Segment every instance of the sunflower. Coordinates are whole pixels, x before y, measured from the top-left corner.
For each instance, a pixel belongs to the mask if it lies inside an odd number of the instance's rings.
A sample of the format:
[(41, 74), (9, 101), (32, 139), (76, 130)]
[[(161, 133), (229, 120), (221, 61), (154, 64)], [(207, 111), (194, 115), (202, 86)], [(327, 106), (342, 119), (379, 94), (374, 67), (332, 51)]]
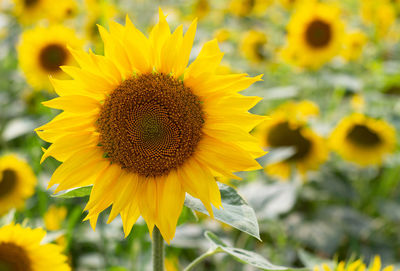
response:
[(382, 0), (378, 1), (374, 0), (362, 0), (361, 3), (361, 8), (360, 8), (362, 20), (367, 24), (371, 25), (371, 24), (375, 26), (375, 31), (378, 38), (386, 37), (389, 32), (390, 28), (394, 25), (396, 18), (396, 12), (394, 7), (390, 0)]
[(343, 31), (344, 25), (340, 18), (340, 11), (338, 7), (334, 5), (319, 3), (312, 1), (306, 1), (296, 9), (292, 16), (288, 25), (288, 45), (283, 49), (282, 56), (286, 61), (297, 66), (317, 69), (330, 60), (339, 53), (342, 45)]
[(340, 154), (345, 159), (358, 164), (362, 166), (377, 165), (381, 164), (385, 155), (394, 151), (396, 139), (395, 138), (395, 129), (388, 123), (382, 120), (371, 118), (359, 113), (355, 113), (342, 119), (332, 133), (330, 137), (330, 144), (332, 149)]
[(18, 51), (20, 66), (26, 77), (27, 82), (35, 89), (43, 89), (52, 90), (48, 77), (51, 76), (58, 79), (69, 78), (62, 71), (60, 66), (67, 65), (71, 65), (75, 63), (70, 53), (67, 48), (67, 44), (73, 48), (80, 48), (83, 44), (81, 40), (77, 38), (73, 30), (59, 25), (55, 25), (48, 28), (39, 27), (23, 32), (22, 36), (17, 49)]
[(34, 188), (37, 182), (36, 178), (31, 168), (27, 163), (16, 156), (11, 154), (0, 157), (0, 215), (7, 213), (10, 209), (15, 208), (19, 209), (23, 207), (26, 199), (32, 196), (34, 192)]
[(354, 31), (350, 33), (349, 33), (344, 36), (343, 45), (342, 52), (341, 50), (341, 55), (345, 60), (350, 61), (356, 60), (361, 56), (364, 47), (367, 42), (367, 36), (361, 31)]
[(196, 0), (193, 4), (192, 10), (193, 8), (193, 14), (201, 20), (202, 19), (206, 17), (209, 13), (211, 9), (211, 8), (210, 4), (208, 0)]
[(52, 204), (47, 211), (44, 216), (44, 221), (46, 229), (52, 231), (60, 230), (63, 222), (65, 219), (67, 215), (67, 208), (64, 206), (58, 207), (53, 205)]
[(14, 6), (13, 11), (15, 15), (20, 22), (25, 25), (30, 24), (32, 24), (41, 19), (45, 17), (46, 9), (46, 5), (50, 2), (47, 0), (14, 0)]
[(42, 161), (51, 155), (63, 163), (54, 173), (48, 186), (59, 184), (55, 192), (72, 188), (93, 185), (89, 201), (85, 209), (89, 212), (87, 216), (94, 228), (100, 212), (112, 205), (109, 222), (121, 213), (125, 233), (127, 236), (140, 214), (147, 223), (150, 233), (156, 225), (167, 242), (173, 238), (178, 218), (181, 212), (186, 192), (201, 200), (212, 217), (212, 206), (221, 207), (221, 199), (215, 177), (227, 176), (238, 179), (231, 173), (262, 168), (254, 159), (264, 154), (254, 137), (249, 134), (250, 130), (265, 118), (251, 114), (247, 111), (259, 101), (260, 97), (245, 97), (238, 92), (261, 80), (261, 76), (252, 78), (244, 74), (217, 75), (216, 71), (224, 54), (220, 52), (216, 39), (205, 43), (198, 57), (187, 67), (197, 23), (195, 19), (184, 36), (181, 25), (171, 34), (166, 18), (160, 9), (159, 21), (152, 30), (148, 38), (136, 29), (127, 16), (125, 26), (110, 21), (110, 33), (99, 25), (99, 30), (105, 45), (105, 56), (71, 50), (80, 67), (62, 67), (74, 80), (51, 80), (59, 97), (43, 104), (49, 107), (65, 110), (52, 121), (36, 130), (41, 138), (53, 144), (44, 153)]
[(61, 254), (62, 249), (58, 245), (52, 244), (42, 244), (42, 241), (46, 233), (43, 229), (38, 228), (34, 229), (21, 227), (19, 224), (10, 224), (0, 228), (0, 270), (10, 270), (43, 271), (47, 270), (58, 271), (68, 271), (72, 269), (66, 264), (67, 257)]
[(240, 50), (245, 57), (249, 60), (254, 63), (260, 63), (265, 60), (266, 60), (267, 56), (266, 47), (267, 42), (267, 38), (265, 34), (263, 32), (256, 30), (251, 30), (247, 32), (246, 32), (243, 38), (240, 46)]
[(270, 119), (265, 121), (258, 126), (255, 133), (264, 147), (271, 148), (293, 148), (293, 153), (282, 161), (276, 162), (266, 165), (265, 170), (267, 174), (286, 180), (290, 178), (293, 168), (297, 169), (303, 178), (309, 170), (316, 170), (327, 158), (328, 152), (323, 139), (311, 130), (306, 123), (307, 119), (314, 115), (318, 114), (318, 107), (313, 103), (309, 101), (297, 102), (288, 102), (280, 106), (270, 115)]
[(382, 269), (382, 265), (381, 261), (380, 256), (375, 256), (373, 260), (372, 260), (367, 268), (366, 264), (363, 261), (359, 259), (355, 261), (346, 263), (347, 262), (342, 261), (340, 262), (333, 268), (326, 264), (322, 264), (321, 266), (315, 266), (313, 270), (316, 271), (382, 271), (395, 271), (395, 269), (393, 265), (391, 265), (387, 266)]
[(241, 17), (243, 17), (253, 15), (262, 15), (266, 10), (272, 3), (274, 1), (270, 0), (231, 0), (229, 6), (229, 11), (236, 16)]

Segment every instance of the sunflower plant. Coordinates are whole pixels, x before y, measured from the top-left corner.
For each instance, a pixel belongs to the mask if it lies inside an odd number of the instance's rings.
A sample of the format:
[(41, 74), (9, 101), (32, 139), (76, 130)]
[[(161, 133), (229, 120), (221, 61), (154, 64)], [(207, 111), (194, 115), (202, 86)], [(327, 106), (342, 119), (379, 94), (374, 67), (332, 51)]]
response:
[[(249, 132), (265, 118), (251, 114), (247, 111), (259, 101), (259, 97), (242, 96), (238, 92), (261, 80), (262, 76), (250, 77), (246, 74), (233, 74), (219, 75), (216, 71), (220, 64), (223, 55), (215, 39), (205, 43), (197, 58), (188, 66), (189, 58), (198, 21), (193, 21), (184, 35), (182, 25), (171, 34), (165, 15), (159, 9), (159, 21), (153, 28), (148, 38), (138, 30), (127, 16), (125, 26), (110, 21), (110, 32), (99, 25), (99, 31), (104, 43), (104, 56), (69, 48), (69, 52), (80, 67), (66, 66), (59, 67), (73, 79), (65, 80), (52, 77), (51, 81), (59, 97), (43, 103), (47, 107), (64, 110), (50, 122), (36, 129), (37, 135), (52, 144), (45, 150), (41, 162), (51, 155), (62, 163), (53, 174), (48, 187), (58, 184), (55, 192), (76, 189), (59, 195), (64, 198), (77, 195), (85, 189), (83, 195), (90, 191), (89, 201), (84, 209), (88, 211), (87, 218), (94, 230), (100, 213), (112, 205), (108, 223), (121, 215), (125, 237), (129, 235), (133, 226), (140, 216), (145, 220), (153, 243), (153, 270), (163, 270), (163, 241), (170, 243), (174, 236), (177, 223), (184, 205), (209, 215), (259, 238), (258, 226), (253, 210), (232, 188), (217, 183), (214, 177), (226, 177), (240, 179), (233, 172), (254, 170), (262, 168), (254, 159), (265, 154)], [(259, 264), (247, 257), (245, 262), (255, 265)], [(186, 270), (193, 268), (192, 264)]]

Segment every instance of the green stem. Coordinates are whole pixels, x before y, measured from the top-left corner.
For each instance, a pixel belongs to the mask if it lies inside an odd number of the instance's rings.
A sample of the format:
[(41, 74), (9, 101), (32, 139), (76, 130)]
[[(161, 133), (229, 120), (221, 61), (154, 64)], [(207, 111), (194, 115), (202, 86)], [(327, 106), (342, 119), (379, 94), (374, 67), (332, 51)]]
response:
[(153, 271), (164, 271), (164, 241), (158, 228), (155, 226), (153, 231), (152, 238), (153, 239), (152, 243)]
[(205, 253), (201, 255), (188, 265), (183, 271), (189, 271), (193, 269), (196, 266), (202, 261), (208, 257), (209, 257), (218, 253), (221, 252), (221, 251), (217, 249), (212, 249), (214, 250), (210, 250)]

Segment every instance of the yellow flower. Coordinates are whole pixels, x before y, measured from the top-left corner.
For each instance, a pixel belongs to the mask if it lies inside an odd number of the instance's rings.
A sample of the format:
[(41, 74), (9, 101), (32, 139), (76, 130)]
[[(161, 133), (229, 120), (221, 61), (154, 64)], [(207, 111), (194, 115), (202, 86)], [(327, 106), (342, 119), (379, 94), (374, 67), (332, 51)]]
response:
[(25, 25), (28, 24), (32, 24), (39, 20), (40, 19), (44, 18), (46, 13), (46, 5), (50, 2), (47, 0), (13, 0), (14, 2), (14, 6), (13, 11), (15, 15), (21, 23)]
[(193, 14), (200, 20), (207, 16), (209, 13), (211, 8), (208, 0), (196, 0), (193, 6)]
[(241, 17), (253, 15), (262, 15), (265, 11), (271, 4), (273, 0), (232, 0), (230, 1), (229, 10), (230, 12), (235, 15)]
[(364, 47), (367, 42), (367, 36), (361, 31), (354, 31), (350, 33), (349, 33), (344, 36), (342, 52), (341, 50), (341, 56), (348, 61), (350, 61), (358, 59), (362, 53)]
[(67, 65), (73, 65), (75, 62), (67, 48), (67, 45), (73, 48), (80, 48), (83, 44), (81, 40), (77, 38), (73, 30), (59, 25), (55, 25), (48, 28), (39, 27), (23, 32), (21, 39), (18, 46), (19, 64), (25, 75), (28, 83), (35, 89), (39, 90), (43, 89), (50, 90), (52, 89), (49, 79), (49, 76), (59, 79), (68, 78), (62, 71), (60, 66)]
[(186, 192), (201, 200), (212, 216), (212, 206), (221, 207), (221, 197), (214, 177), (225, 176), (236, 178), (232, 172), (261, 169), (255, 158), (264, 154), (254, 137), (248, 132), (265, 118), (251, 114), (247, 111), (259, 101), (260, 97), (245, 97), (238, 92), (261, 80), (261, 76), (250, 78), (247, 74), (221, 75), (215, 73), (224, 55), (220, 52), (216, 39), (205, 43), (197, 58), (187, 67), (197, 24), (195, 20), (183, 36), (181, 25), (172, 34), (161, 10), (158, 23), (152, 30), (148, 39), (137, 29), (127, 17), (125, 26), (110, 21), (110, 33), (100, 26), (99, 30), (105, 45), (105, 56), (97, 55), (78, 50), (71, 50), (80, 67), (62, 67), (74, 80), (51, 80), (60, 97), (44, 103), (48, 107), (65, 110), (52, 121), (36, 130), (41, 138), (53, 144), (44, 153), (42, 161), (50, 155), (63, 163), (53, 175), (48, 187), (58, 184), (57, 191), (84, 186), (93, 185), (89, 201), (85, 209), (89, 211), (87, 218), (94, 228), (100, 212), (112, 205), (109, 222), (121, 213), (125, 233), (127, 236), (140, 214), (147, 223), (150, 233), (156, 225), (167, 242), (173, 238), (178, 218), (181, 212)]
[(306, 1), (295, 10), (288, 25), (288, 30), (287, 45), (283, 50), (282, 57), (289, 63), (297, 66), (316, 69), (330, 60), (339, 53), (342, 45), (343, 32), (344, 26), (340, 16), (340, 9), (334, 5)]
[(60, 230), (63, 222), (65, 220), (67, 213), (67, 208), (63, 206), (59, 207), (52, 205), (45, 214), (44, 217), (44, 221), (46, 229), (52, 231)]
[(380, 256), (375, 256), (373, 260), (374, 261), (371, 261), (368, 267), (367, 267), (365, 263), (361, 260), (360, 259), (353, 262), (346, 263), (343, 261), (340, 262), (333, 268), (326, 264), (322, 264), (322, 266), (316, 266), (314, 267), (314, 271), (382, 271), (395, 271), (395, 269), (393, 265), (391, 265), (387, 266), (382, 269), (382, 265), (381, 261)]
[(288, 180), (292, 173), (294, 167), (301, 175), (304, 178), (309, 170), (315, 170), (328, 158), (328, 151), (324, 139), (319, 136), (307, 126), (306, 121), (310, 116), (315, 116), (318, 112), (318, 107), (313, 103), (309, 101), (304, 101), (299, 103), (289, 102), (282, 105), (271, 114), (271, 118), (258, 126), (255, 133), (264, 147), (273, 148), (293, 148), (294, 153), (284, 160), (266, 165), (265, 170), (267, 174), (280, 178), (284, 180)]
[(267, 41), (267, 37), (263, 32), (256, 30), (251, 30), (246, 33), (245, 34), (243, 38), (240, 46), (240, 50), (243, 55), (250, 61), (255, 63), (259, 63), (265, 60), (266, 60), (267, 56), (266, 47)]
[(34, 24), (39, 20), (44, 19), (48, 20), (52, 22), (60, 22), (65, 19), (73, 17), (77, 12), (77, 5), (76, 1), (72, 0), (55, 1), (49, 0), (14, 0), (14, 6), (13, 10), (14, 14), (21, 23), (21, 24), (26, 25)]
[(23, 208), (26, 199), (32, 196), (34, 192), (34, 188), (37, 182), (36, 178), (31, 168), (27, 163), (16, 156), (11, 154), (0, 157), (0, 215), (7, 213), (10, 209), (15, 208), (19, 209)]
[(385, 155), (394, 151), (395, 143), (395, 129), (389, 124), (383, 120), (380, 120), (368, 117), (359, 113), (355, 113), (342, 119), (330, 136), (330, 144), (332, 149), (340, 154), (345, 159), (358, 164), (362, 166), (375, 165), (381, 164)]
[(375, 26), (375, 30), (378, 38), (382, 38), (387, 35), (391, 27), (394, 23), (396, 19), (396, 15), (395, 8), (389, 0), (382, 0), (378, 1), (374, 0), (362, 0), (361, 3), (361, 16), (364, 22), (368, 24), (372, 24)]
[(168, 271), (179, 271), (179, 265), (178, 258), (174, 257), (166, 257), (165, 260), (165, 270)]
[(11, 224), (0, 228), (0, 270), (18, 270), (41, 271), (51, 270), (54, 271), (68, 271), (72, 269), (66, 264), (67, 257), (61, 254), (62, 250), (58, 245), (52, 244), (43, 244), (41, 243), (46, 233), (45, 231), (39, 228), (35, 229), (21, 227), (19, 224)]

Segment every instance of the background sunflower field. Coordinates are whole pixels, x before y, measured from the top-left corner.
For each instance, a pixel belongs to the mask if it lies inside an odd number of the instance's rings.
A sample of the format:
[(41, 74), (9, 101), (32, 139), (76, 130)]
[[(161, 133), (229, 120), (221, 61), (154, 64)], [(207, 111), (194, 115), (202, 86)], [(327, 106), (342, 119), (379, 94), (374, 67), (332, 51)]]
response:
[[(263, 74), (263, 79), (241, 93), (247, 96), (258, 96), (263, 98), (250, 112), (269, 117), (251, 132), (268, 153), (258, 160), (264, 169), (238, 174), (243, 180), (219, 179), (225, 210), (250, 214), (253, 223), (241, 222), (236, 216), (225, 217), (223, 213), (212, 219), (203, 214), (201, 204), (187, 198), (174, 239), (166, 249), (165, 267), (167, 271), (181, 270), (210, 247), (218, 247), (218, 252), (204, 258), (193, 270), (292, 270), (280, 266), (321, 270), (378, 271), (389, 265), (388, 270), (400, 270), (400, 152), (399, 148), (400, 112), (400, 0), (162, 0), (156, 1), (133, 0), (0, 0), (0, 227), (13, 222), (32, 228), (42, 228), (48, 232), (43, 242), (60, 245), (71, 269), (79, 271), (100, 270), (114, 271), (133, 270), (151, 270), (151, 242), (146, 224), (140, 219), (129, 236), (125, 239), (120, 218), (107, 225), (107, 215), (101, 214), (96, 231), (92, 230), (83, 210), (88, 194), (87, 188), (60, 195), (53, 195), (55, 188), (47, 189), (51, 175), (60, 163), (51, 157), (41, 164), (42, 150), (50, 145), (37, 137), (34, 129), (46, 123), (57, 115), (58, 111), (44, 107), (41, 103), (57, 96), (50, 82), (68, 78), (58, 66), (77, 65), (69, 49), (83, 49), (103, 54), (103, 44), (97, 25), (107, 28), (110, 20), (123, 23), (127, 14), (137, 28), (146, 33), (157, 22), (158, 8), (162, 8), (172, 29), (183, 23), (185, 32), (194, 18), (199, 19), (190, 62), (198, 54), (205, 41), (216, 39), (225, 57), (218, 73), (247, 73), (251, 76)], [(7, 253), (0, 245), (0, 271)], [(9, 231), (0, 229), (0, 244)]]

